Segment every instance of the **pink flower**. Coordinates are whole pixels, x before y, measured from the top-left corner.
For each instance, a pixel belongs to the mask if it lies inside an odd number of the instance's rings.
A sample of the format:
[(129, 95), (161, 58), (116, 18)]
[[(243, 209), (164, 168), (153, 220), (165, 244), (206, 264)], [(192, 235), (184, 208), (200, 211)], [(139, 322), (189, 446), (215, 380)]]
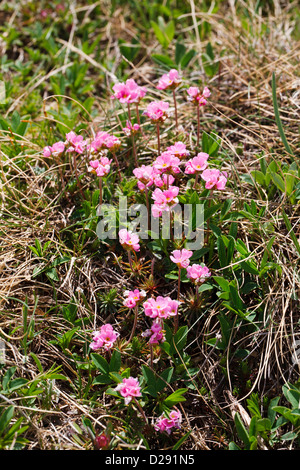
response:
[(64, 142), (60, 141), (59, 141), (55, 143), (54, 143), (51, 148), (51, 152), (53, 156), (59, 156), (63, 153), (65, 149), (65, 145)]
[(66, 140), (65, 144), (67, 147), (67, 152), (75, 152), (79, 154), (83, 153), (86, 147), (86, 142), (81, 135), (77, 135), (74, 131), (72, 131), (66, 134)]
[(164, 332), (162, 324), (159, 322), (153, 322), (152, 327), (151, 325), (150, 333), (151, 335), (149, 341), (150, 344), (158, 344), (165, 341), (165, 332)]
[(180, 171), (179, 165), (180, 163), (180, 159), (168, 151), (166, 151), (157, 157), (153, 163), (153, 167), (158, 170), (162, 173), (178, 174)]
[(155, 202), (152, 206), (152, 213), (155, 218), (161, 216), (162, 212), (166, 211), (168, 212), (179, 202), (178, 198), (179, 188), (171, 185), (168, 189), (162, 190), (158, 188), (155, 189), (152, 194), (152, 198)]
[(135, 397), (140, 397), (141, 395), (141, 389), (138, 380), (132, 377), (128, 377), (130, 378), (124, 378), (122, 382), (118, 384), (115, 390), (120, 392), (121, 396), (125, 398), (125, 404), (127, 404)]
[(192, 256), (193, 252), (184, 248), (181, 250), (176, 250), (172, 251), (172, 253), (170, 257), (171, 261), (173, 261), (178, 267), (182, 268), (186, 268), (188, 267), (190, 262), (189, 258)]
[(175, 156), (181, 159), (182, 158), (189, 156), (189, 152), (190, 153), (186, 148), (186, 145), (182, 142), (178, 141), (173, 145), (168, 147), (167, 150), (169, 152)]
[(149, 186), (153, 185), (154, 179), (157, 174), (160, 172), (150, 165), (141, 165), (143, 166), (134, 169), (133, 172), (134, 176), (138, 179), (138, 187), (140, 191), (144, 191), (146, 187), (151, 187)]
[(114, 93), (112, 96), (113, 99), (118, 99), (122, 103), (138, 103), (145, 95), (147, 90), (143, 87), (140, 87), (133, 79), (129, 79), (124, 83), (118, 83), (113, 86)]
[(168, 88), (175, 89), (181, 82), (181, 78), (180, 78), (177, 70), (175, 69), (171, 69), (168, 73), (163, 75), (159, 80), (158, 85), (156, 88), (160, 90), (170, 89)]
[(96, 134), (95, 138), (88, 147), (88, 150), (93, 154), (107, 150), (114, 152), (119, 149), (120, 145), (121, 147), (121, 142), (119, 138), (104, 131), (101, 131)]
[(145, 315), (153, 319), (157, 318), (161, 319), (165, 318), (169, 318), (171, 316), (176, 316), (178, 312), (179, 301), (173, 300), (169, 297), (158, 296), (156, 299), (152, 298), (143, 303), (144, 311)]
[(89, 164), (90, 165), (88, 171), (93, 173), (97, 173), (95, 174), (100, 177), (106, 176), (109, 173), (112, 160), (111, 160), (106, 157), (100, 157), (100, 159), (90, 161)]
[(107, 323), (108, 324), (103, 325), (98, 332), (94, 332), (93, 337), (93, 341), (90, 345), (91, 350), (97, 350), (103, 348), (107, 351), (107, 350), (111, 349), (114, 343), (117, 339), (119, 337), (119, 333), (116, 332), (113, 328), (111, 324)]
[(169, 115), (169, 103), (162, 101), (153, 101), (148, 104), (147, 109), (142, 113), (145, 115), (150, 118), (150, 119), (153, 123), (157, 123), (164, 122)]
[(206, 266), (203, 266), (198, 264), (194, 264), (192, 265), (187, 267), (187, 278), (189, 278), (195, 285), (199, 285), (203, 283), (205, 279), (211, 276), (211, 272), (210, 271)]
[(125, 127), (122, 129), (126, 136), (129, 137), (132, 135), (135, 135), (140, 129), (140, 125), (135, 123), (136, 124), (132, 124), (128, 119), (126, 122), (126, 127)]
[(124, 296), (126, 297), (123, 302), (123, 305), (129, 308), (133, 308), (143, 300), (146, 296), (146, 292), (144, 290), (138, 291), (140, 290), (136, 289), (132, 291), (128, 291), (128, 290), (124, 292)]
[(44, 146), (43, 152), (43, 156), (46, 157), (50, 157), (52, 155), (52, 151), (51, 146), (46, 146), (45, 148)]
[[(163, 189), (167, 189), (168, 185), (172, 185), (175, 180), (175, 178), (170, 174), (160, 174), (160, 173), (154, 177), (154, 185), (159, 188)], [(159, 171), (158, 169), (157, 171)]]
[(220, 170), (216, 169), (205, 169), (201, 175), (202, 179), (206, 182), (205, 187), (207, 189), (215, 189), (222, 190), (225, 188), (227, 181), (227, 174), (225, 171), (221, 172)]
[(211, 94), (210, 90), (206, 87), (205, 86), (201, 95), (200, 88), (196, 87), (189, 87), (187, 90), (188, 98), (187, 96), (188, 101), (189, 101), (197, 105), (202, 106), (206, 105), (207, 101), (207, 99)]
[(131, 250), (138, 251), (140, 250), (139, 239), (138, 235), (126, 229), (121, 229), (119, 232), (119, 240), (121, 245), (127, 250)]
[(181, 426), (182, 416), (179, 410), (172, 410), (167, 417), (165, 413), (159, 417), (154, 426), (155, 430), (161, 432), (166, 432), (169, 434), (171, 434), (173, 428), (179, 429)]
[(193, 158), (186, 162), (185, 167), (185, 173), (188, 174), (193, 174), (198, 173), (206, 169), (208, 164), (207, 161), (209, 157), (208, 153), (200, 152)]

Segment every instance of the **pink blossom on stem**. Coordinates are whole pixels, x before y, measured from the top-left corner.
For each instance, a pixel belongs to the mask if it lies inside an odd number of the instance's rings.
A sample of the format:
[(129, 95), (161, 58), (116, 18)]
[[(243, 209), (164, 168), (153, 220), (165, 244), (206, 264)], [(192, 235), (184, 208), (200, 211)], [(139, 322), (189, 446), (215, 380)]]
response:
[(168, 415), (167, 417), (166, 413), (165, 413), (159, 417), (154, 426), (154, 429), (159, 432), (167, 432), (169, 435), (175, 427), (175, 429), (180, 429), (182, 420), (182, 416), (179, 410), (172, 410)]
[(211, 273), (208, 267), (200, 265), (201, 264), (194, 264), (187, 267), (187, 278), (191, 280), (195, 285), (199, 285), (203, 283), (207, 278), (211, 276)]
[(187, 150), (186, 145), (182, 142), (178, 141), (174, 143), (174, 145), (167, 147), (167, 152), (169, 152), (175, 156), (181, 159), (185, 157), (189, 156), (190, 152)]
[(81, 135), (78, 135), (73, 131), (70, 132), (66, 134), (66, 139), (65, 144), (67, 148), (67, 152), (75, 152), (79, 154), (83, 153), (86, 147), (86, 142)]
[(170, 258), (178, 267), (183, 268), (187, 268), (189, 265), (191, 256), (193, 255), (193, 252), (184, 248), (181, 250), (176, 250), (172, 251)]
[(209, 157), (208, 153), (200, 152), (193, 158), (186, 162), (185, 167), (185, 173), (188, 174), (192, 174), (199, 173), (207, 168), (208, 163), (207, 162), (207, 161)]
[(119, 337), (119, 333), (116, 332), (113, 328), (111, 324), (107, 323), (102, 326), (99, 331), (93, 333), (93, 341), (90, 345), (90, 348), (93, 350), (103, 349), (107, 351), (111, 349), (112, 348), (114, 343), (117, 339)]
[(165, 318), (165, 319), (178, 314), (178, 309), (180, 302), (176, 300), (172, 300), (170, 297), (166, 297), (158, 296), (156, 299), (152, 298), (143, 303), (144, 311), (145, 315), (153, 319), (157, 318), (161, 319)]
[(55, 143), (54, 143), (51, 148), (51, 154), (56, 157), (62, 155), (65, 149), (65, 145), (64, 142), (60, 141), (59, 141)]
[(169, 115), (170, 114), (169, 109), (169, 103), (162, 101), (154, 101), (149, 103), (146, 109), (143, 113), (145, 115), (154, 123), (160, 123), (165, 121)]
[(187, 89), (187, 93), (188, 95), (187, 99), (194, 104), (198, 105), (199, 106), (203, 106), (207, 104), (207, 98), (209, 98), (211, 94), (210, 90), (206, 87), (204, 87), (202, 94), (200, 90), (198, 87), (196, 87), (192, 86)]
[(127, 250), (139, 251), (140, 250), (139, 239), (138, 235), (126, 229), (121, 229), (119, 232), (119, 240), (121, 245)]
[(171, 152), (167, 151), (166, 151), (157, 157), (153, 163), (153, 167), (158, 170), (162, 173), (176, 174), (180, 173), (180, 169), (179, 167), (180, 163), (180, 159), (172, 154)]
[(175, 89), (181, 82), (181, 78), (180, 78), (177, 70), (175, 69), (171, 69), (168, 73), (164, 74), (159, 80), (158, 84), (156, 88), (160, 90), (173, 89)]
[(154, 204), (152, 206), (152, 213), (155, 218), (161, 216), (162, 212), (166, 211), (168, 212), (179, 202), (178, 198), (179, 188), (175, 186), (170, 186), (168, 189), (162, 190), (160, 188), (156, 188), (152, 194), (152, 199), (154, 200)]
[(140, 191), (144, 191), (147, 186), (147, 188), (153, 185), (155, 176), (160, 172), (150, 165), (141, 165), (141, 166), (134, 169), (133, 172), (134, 176), (138, 179), (138, 187)]
[(160, 173), (154, 177), (154, 185), (159, 188), (162, 189), (167, 189), (168, 185), (172, 185), (175, 180), (175, 178), (170, 174), (160, 174)]
[(90, 161), (88, 171), (94, 173), (98, 176), (101, 177), (105, 176), (109, 173), (112, 160), (107, 158), (108, 157), (100, 157), (99, 159), (93, 160)]
[(133, 135), (134, 135), (140, 131), (140, 125), (135, 123), (136, 124), (132, 124), (131, 121), (127, 120), (126, 123), (126, 127), (125, 127), (122, 129), (126, 136), (129, 137)]
[(48, 158), (49, 157), (52, 155), (52, 151), (51, 146), (46, 146), (45, 148), (44, 146), (43, 152), (43, 156)]
[(222, 190), (225, 188), (227, 181), (227, 176), (228, 178), (227, 172), (223, 171), (223, 172), (217, 169), (205, 169), (201, 175), (202, 179), (206, 182), (205, 187), (207, 189), (213, 189)]
[(123, 305), (129, 308), (133, 308), (141, 302), (146, 296), (146, 292), (143, 290), (134, 289), (133, 291), (128, 291), (130, 290), (125, 291), (124, 294), (125, 298), (123, 302)]
[(120, 392), (121, 396), (125, 398), (125, 405), (129, 404), (132, 399), (133, 398), (140, 397), (141, 395), (141, 388), (139, 383), (138, 380), (132, 377), (128, 377), (130, 378), (124, 378), (122, 382), (118, 384), (115, 390)]
[(128, 103), (126, 104), (134, 103), (138, 103), (145, 95), (147, 91), (145, 87), (139, 86), (133, 79), (129, 79), (124, 83), (118, 83), (113, 86), (114, 93), (111, 98), (114, 99), (118, 99), (122, 103)]

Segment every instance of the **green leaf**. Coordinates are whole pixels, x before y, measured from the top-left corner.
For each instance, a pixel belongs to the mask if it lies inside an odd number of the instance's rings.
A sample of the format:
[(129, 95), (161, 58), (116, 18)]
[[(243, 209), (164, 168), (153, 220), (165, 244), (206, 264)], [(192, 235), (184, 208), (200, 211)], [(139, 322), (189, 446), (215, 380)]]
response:
[(170, 57), (165, 55), (159, 54), (152, 54), (152, 58), (157, 64), (165, 66), (169, 69), (176, 68), (176, 65)]
[(164, 405), (170, 409), (177, 404), (177, 403), (186, 401), (186, 400), (183, 396), (183, 394), (189, 389), (185, 388), (182, 388), (178, 389), (167, 397), (164, 401)]
[(109, 365), (109, 371), (112, 372), (119, 372), (121, 365), (121, 354), (118, 350), (114, 350), (112, 354), (111, 359)]
[(182, 437), (178, 441), (173, 447), (172, 450), (178, 450), (183, 443), (185, 442), (192, 432), (194, 430), (191, 430), (189, 431)]
[(92, 353), (91, 356), (93, 362), (97, 369), (104, 374), (107, 374), (108, 376), (109, 370), (109, 365), (105, 358), (100, 355), (101, 354), (96, 353)]
[(175, 48), (175, 61), (177, 65), (179, 65), (184, 55), (185, 55), (186, 47), (184, 44), (177, 42)]
[(274, 172), (270, 172), (271, 177), (276, 187), (283, 193), (285, 193), (285, 185), (284, 181), (280, 175)]
[(234, 417), (234, 420), (237, 432), (239, 437), (243, 442), (246, 448), (247, 449), (251, 448), (250, 447), (249, 435), (242, 421), (238, 412), (237, 411)]
[(284, 219), (285, 224), (289, 232), (289, 234), (294, 243), (295, 247), (298, 252), (299, 256), (300, 254), (300, 245), (296, 236), (292, 228), (292, 226), (288, 217), (284, 210), (282, 210), (282, 214)]
[(180, 64), (183, 69), (187, 67), (190, 62), (196, 54), (196, 51), (193, 49), (192, 49), (188, 51), (183, 57)]
[(293, 155), (293, 153), (287, 141), (281, 121), (280, 117), (276, 91), (276, 81), (275, 74), (273, 71), (272, 78), (272, 95), (274, 111), (276, 123), (278, 128), (281, 139), (287, 152), (291, 155)]
[(14, 411), (14, 407), (13, 405), (9, 405), (2, 413), (0, 417), (0, 434), (4, 434), (3, 433), (10, 422), (13, 416)]

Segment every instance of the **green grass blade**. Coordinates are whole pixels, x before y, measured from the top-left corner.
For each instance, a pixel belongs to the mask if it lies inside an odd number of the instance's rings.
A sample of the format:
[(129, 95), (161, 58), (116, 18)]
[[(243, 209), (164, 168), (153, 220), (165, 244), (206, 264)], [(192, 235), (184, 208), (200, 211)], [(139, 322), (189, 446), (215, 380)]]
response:
[(272, 95), (274, 111), (276, 123), (280, 134), (281, 139), (287, 152), (291, 155), (293, 155), (293, 153), (287, 141), (282, 124), (280, 117), (277, 99), (276, 88), (276, 81), (275, 74), (273, 71), (272, 78)]

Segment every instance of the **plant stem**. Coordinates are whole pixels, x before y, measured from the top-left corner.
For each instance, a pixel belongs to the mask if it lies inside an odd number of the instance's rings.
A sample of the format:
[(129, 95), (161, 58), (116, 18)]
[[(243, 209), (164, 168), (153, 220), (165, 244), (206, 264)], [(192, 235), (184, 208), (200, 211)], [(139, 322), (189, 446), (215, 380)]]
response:
[(145, 187), (145, 195), (146, 203), (148, 222), (148, 226), (147, 228), (149, 231), (150, 227), (150, 215), (151, 217), (150, 210), (149, 202), (148, 189), (146, 185)]
[(198, 179), (199, 175), (200, 174), (196, 173), (195, 180), (193, 187), (193, 190), (194, 188), (195, 190), (198, 183)]
[(135, 306), (134, 311), (134, 322), (132, 328), (132, 329), (129, 340), (128, 341), (129, 344), (131, 342), (135, 332), (137, 324), (138, 316), (138, 306)]
[(100, 207), (101, 207), (103, 199), (102, 190), (102, 177), (99, 177), (99, 203)]
[(197, 145), (196, 143), (197, 148), (199, 147), (200, 131), (200, 108), (198, 104), (197, 106)]
[[(180, 292), (181, 274), (181, 268), (179, 265), (178, 276), (178, 284), (177, 299), (179, 302), (180, 298)], [(174, 335), (177, 332), (178, 328), (178, 312), (174, 318)]]
[(150, 346), (150, 367), (153, 368), (153, 347), (151, 343)]
[(137, 122), (140, 127), (140, 117), (139, 112), (138, 103), (136, 103), (136, 110)]
[[(138, 161), (137, 157), (136, 150), (135, 142), (133, 133), (131, 133), (132, 146), (134, 159), (136, 167), (138, 167)], [(131, 112), (129, 102), (128, 104), (128, 117), (131, 124)]]
[(122, 176), (119, 163), (118, 159), (115, 153), (113, 151), (113, 157), (116, 164), (120, 180), (121, 182), (122, 180)]
[(84, 197), (83, 190), (82, 192), (81, 184), (79, 179), (78, 170), (77, 166), (76, 153), (74, 153), (73, 158), (73, 165), (75, 173), (75, 175), (77, 182), (78, 187), (80, 192), (82, 196), (83, 197)]
[(132, 252), (128, 251), (128, 258), (130, 267), (132, 271), (133, 272), (134, 272), (132, 260), (131, 253)]
[(157, 132), (157, 140), (158, 150), (158, 154), (160, 154), (160, 132), (159, 125), (157, 122), (156, 126)]
[(175, 91), (175, 89), (173, 89), (173, 98), (174, 102), (175, 114), (175, 120), (176, 130), (176, 134), (178, 131), (178, 120), (177, 105)]
[(148, 424), (148, 422), (145, 414), (141, 406), (135, 397), (133, 397), (133, 400), (140, 412), (146, 424)]

